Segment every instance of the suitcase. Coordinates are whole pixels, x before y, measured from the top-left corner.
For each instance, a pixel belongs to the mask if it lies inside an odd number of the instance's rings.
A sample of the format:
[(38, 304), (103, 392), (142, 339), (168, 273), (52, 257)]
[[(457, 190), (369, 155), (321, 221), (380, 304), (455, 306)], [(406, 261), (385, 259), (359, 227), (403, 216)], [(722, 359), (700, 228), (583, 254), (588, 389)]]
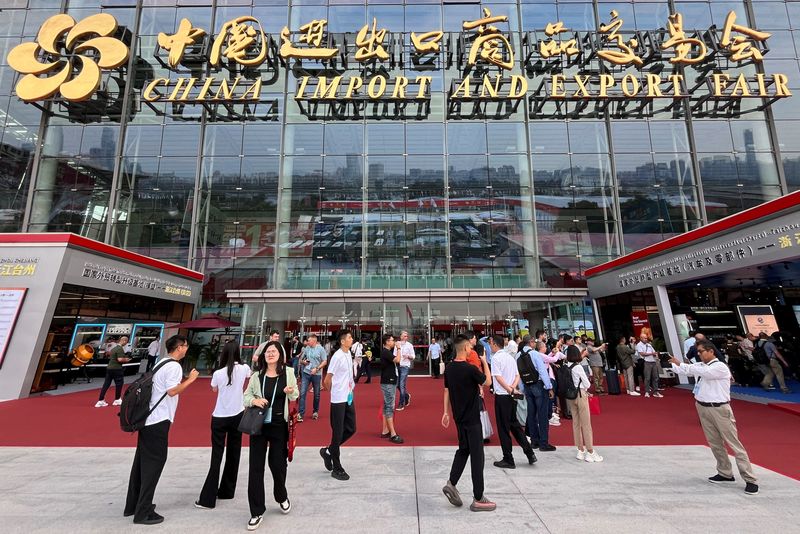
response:
[(621, 393), (619, 375), (617, 369), (607, 369), (605, 373), (607, 385), (607, 390), (608, 394), (613, 395), (620, 395)]

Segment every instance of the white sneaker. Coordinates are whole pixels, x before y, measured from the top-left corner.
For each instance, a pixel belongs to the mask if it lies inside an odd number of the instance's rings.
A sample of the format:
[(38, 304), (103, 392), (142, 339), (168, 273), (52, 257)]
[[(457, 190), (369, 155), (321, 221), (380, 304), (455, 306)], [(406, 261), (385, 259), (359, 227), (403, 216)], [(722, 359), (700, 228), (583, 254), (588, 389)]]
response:
[(653, 394), (654, 399), (655, 398), (662, 398), (665, 397), (661, 394), (657, 392)]
[(597, 451), (594, 451), (590, 453), (587, 452), (585, 456), (585, 461), (591, 463), (597, 463), (602, 462), (604, 458), (597, 453)]
[(635, 389), (637, 392), (640, 391), (640, 387), (639, 386), (635, 386)]
[(581, 461), (585, 460), (586, 456), (586, 451), (578, 449), (576, 455), (576, 459), (580, 461)]
[(122, 400), (121, 399), (117, 399), (113, 401), (112, 405), (115, 406), (120, 406), (122, 404)]
[(628, 395), (635, 396), (641, 396), (641, 394), (636, 391), (630, 391), (629, 390)]
[(645, 398), (649, 398), (650, 397), (650, 393), (645, 393)]
[(279, 503), (279, 505), (280, 509), (283, 514), (288, 514), (291, 510), (291, 504), (288, 498), (285, 502)]
[(104, 407), (108, 406), (108, 403), (103, 400), (100, 400), (95, 404), (95, 408)]
[(552, 426), (560, 426), (561, 424), (559, 419), (552, 417), (551, 417), (549, 421), (549, 425)]

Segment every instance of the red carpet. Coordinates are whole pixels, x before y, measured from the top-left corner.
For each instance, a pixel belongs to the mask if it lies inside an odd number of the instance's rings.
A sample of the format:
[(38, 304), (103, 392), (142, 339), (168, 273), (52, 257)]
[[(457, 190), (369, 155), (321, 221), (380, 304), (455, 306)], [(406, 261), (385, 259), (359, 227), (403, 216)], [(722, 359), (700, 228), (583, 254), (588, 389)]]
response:
[[(135, 446), (135, 435), (123, 433), (119, 428), (116, 407), (94, 408), (98, 391), (94, 390), (59, 396), (47, 396), (0, 403), (0, 446), (96, 447), (111, 446)], [(663, 399), (632, 398), (626, 395), (601, 397), (602, 414), (593, 418), (595, 440), (598, 445), (694, 445), (705, 444), (690, 392), (668, 388)], [(800, 480), (800, 426), (795, 415), (754, 403), (734, 401), (733, 405), (742, 439), (754, 463)], [(410, 408), (396, 414), (396, 425), (407, 446), (440, 446), (455, 444), (454, 426), (446, 430), (441, 427), (443, 381), (429, 378), (411, 378), (408, 386), (413, 398)], [(209, 446), (210, 416), (216, 398), (203, 378), (189, 388), (181, 397), (176, 420), (169, 439), (172, 446)], [(358, 431), (348, 444), (354, 446), (397, 446), (379, 438), (380, 426), (379, 412), (382, 400), (378, 384), (374, 381), (369, 385), (361, 384), (356, 388), (357, 421)], [(329, 440), (328, 409), (328, 392), (323, 392), (319, 421), (306, 420), (299, 428), (298, 446), (322, 446)], [(567, 421), (559, 427), (551, 427), (551, 442), (558, 446), (572, 446), (571, 422)], [(494, 421), (491, 397), (488, 407)], [(309, 416), (312, 396), (308, 394)], [(494, 437), (491, 444), (499, 445)]]
[(800, 404), (794, 403), (769, 403), (768, 406), (777, 410), (792, 414), (793, 415), (800, 416)]

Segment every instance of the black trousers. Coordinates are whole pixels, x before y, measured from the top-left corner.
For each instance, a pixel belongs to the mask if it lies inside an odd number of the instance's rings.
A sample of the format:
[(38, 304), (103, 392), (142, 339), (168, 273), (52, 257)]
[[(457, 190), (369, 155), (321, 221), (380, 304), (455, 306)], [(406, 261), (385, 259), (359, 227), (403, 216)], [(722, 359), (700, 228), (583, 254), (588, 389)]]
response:
[(104, 383), (100, 391), (99, 400), (103, 400), (113, 380), (115, 387), (115, 400), (121, 398), (122, 390), (124, 383), (124, 369), (107, 369), (106, 372)]
[(473, 485), (473, 495), (476, 500), (480, 500), (483, 496), (484, 486), (483, 472), (484, 466), (484, 455), (482, 425), (478, 424), (464, 426), (456, 424), (458, 436), (458, 448), (454, 457), (449, 478), (452, 485), (456, 487), (469, 458), (471, 465), (471, 474)]
[(441, 356), (440, 358), (432, 359), (431, 361), (431, 365), (433, 373), (434, 378), (439, 378), (440, 374), (440, 368)]
[[(234, 416), (226, 417), (211, 417), (211, 438), (212, 444), (210, 468), (198, 501), (203, 506), (211, 508), (215, 507), (217, 498), (222, 499), (234, 499), (241, 453), (242, 435), (238, 428), (243, 413)], [(225, 457), (225, 465), (220, 481), (220, 468), (222, 463), (223, 453)]]
[(343, 403), (331, 403), (330, 423), (332, 430), (331, 442), (328, 447), (328, 451), (330, 455), (335, 469), (339, 470), (343, 469), (340, 462), (340, 447), (356, 433), (356, 415), (354, 401), (351, 405), (344, 401)]
[(155, 364), (157, 357), (158, 356), (152, 356), (148, 355), (147, 359), (147, 363), (145, 372), (148, 372), (152, 370)]
[(136, 450), (130, 476), (126, 502), (124, 511), (126, 515), (134, 514), (134, 520), (144, 520), (154, 509), (153, 498), (161, 474), (167, 459), (168, 449), (168, 436), (171, 422), (167, 420), (153, 425), (146, 426), (139, 431)]
[(359, 366), (357, 375), (355, 379), (356, 383), (362, 376), (366, 375), (367, 379), (367, 383), (371, 382), (371, 374), (370, 361), (365, 357), (364, 357), (360, 366)]
[(504, 460), (513, 464), (512, 444), (511, 435), (522, 448), (526, 455), (533, 452), (530, 444), (517, 420), (516, 413), (516, 405), (515, 401), (511, 395), (495, 395), (495, 415), (497, 428), (503, 456)]
[(250, 436), (249, 460), (248, 499), (251, 516), (263, 515), (266, 510), (264, 477), (265, 473), (265, 461), (268, 465), (273, 479), (273, 492), (274, 500), (279, 503), (285, 502), (288, 497), (286, 487), (288, 448), (288, 424), (282, 419), (278, 422), (263, 425), (261, 435)]

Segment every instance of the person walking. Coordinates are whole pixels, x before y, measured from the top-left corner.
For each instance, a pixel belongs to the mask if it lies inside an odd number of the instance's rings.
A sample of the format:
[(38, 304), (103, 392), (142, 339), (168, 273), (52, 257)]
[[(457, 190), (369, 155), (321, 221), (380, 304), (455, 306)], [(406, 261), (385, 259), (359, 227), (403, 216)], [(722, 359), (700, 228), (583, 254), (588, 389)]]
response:
[(398, 383), (398, 387), (400, 391), (400, 397), (398, 411), (404, 410), (411, 403), (411, 395), (408, 391), (407, 380), (415, 358), (414, 346), (408, 341), (409, 337), (408, 331), (401, 331), (400, 340), (395, 344), (395, 351), (400, 354), (400, 363), (398, 368), (399, 374)]
[(670, 360), (674, 373), (697, 378), (693, 393), (700, 422), (708, 443), (716, 460), (717, 474), (707, 479), (712, 483), (727, 483), (735, 481), (726, 445), (733, 451), (739, 473), (745, 481), (745, 495), (756, 495), (759, 489), (747, 452), (739, 439), (735, 418), (730, 403), (730, 392), (731, 374), (727, 365), (717, 359), (713, 345), (707, 341), (698, 341), (696, 345), (700, 363), (686, 364), (672, 355)]
[(100, 391), (99, 398), (95, 405), (96, 408), (109, 406), (105, 400), (105, 396), (113, 380), (115, 387), (115, 399), (111, 405), (118, 406), (122, 403), (121, 398), (124, 381), (124, 369), (122, 364), (130, 361), (130, 357), (125, 353), (124, 348), (128, 341), (127, 337), (124, 336), (119, 339), (118, 343), (114, 344), (107, 352), (109, 360), (106, 370), (104, 383)]
[(151, 411), (138, 435), (136, 450), (130, 475), (125, 507), (123, 514), (126, 518), (132, 516), (135, 524), (153, 525), (164, 521), (164, 517), (155, 512), (153, 501), (156, 488), (167, 459), (169, 431), (177, 410), (179, 395), (195, 381), (199, 375), (197, 369), (192, 369), (187, 379), (183, 381), (183, 371), (180, 362), (185, 356), (189, 345), (186, 336), (176, 335), (169, 338), (165, 345), (169, 356), (158, 363), (153, 372), (150, 406)]
[(161, 344), (159, 335), (148, 345), (147, 351), (148, 355), (148, 359), (145, 372), (149, 372), (153, 367), (158, 359), (160, 352)]
[(383, 397), (382, 426), (381, 438), (388, 438), (392, 443), (401, 444), (405, 441), (396, 433), (393, 419), (395, 407), (395, 402), (397, 390), (397, 380), (398, 376), (397, 365), (400, 361), (400, 355), (393, 351), (395, 341), (391, 334), (385, 334), (382, 338), (382, 347), (380, 357), (381, 371), (380, 386)]
[(633, 357), (635, 353), (635, 349), (631, 348), (626, 342), (626, 337), (621, 335), (616, 350), (617, 362), (624, 376), (625, 384), (628, 395), (635, 396), (641, 396), (635, 389), (634, 366)]
[(358, 383), (361, 376), (366, 376), (365, 384), (371, 383), (372, 373), (371, 368), (371, 364), (373, 356), (371, 345), (362, 344), (362, 356), (357, 369), (357, 373), (355, 377), (355, 382)]
[(282, 513), (287, 514), (291, 511), (291, 503), (288, 497), (286, 485), (288, 450), (288, 433), (289, 401), (297, 399), (297, 384), (293, 369), (286, 366), (286, 351), (279, 341), (269, 341), (259, 359), (259, 371), (251, 376), (243, 401), (245, 407), (256, 406), (266, 410), (261, 433), (250, 436), (249, 457), (248, 500), (251, 517), (247, 525), (247, 530), (256, 530), (260, 525), (266, 510), (264, 481), (265, 463), (268, 465), (273, 479), (273, 497), (278, 504)]
[(658, 354), (653, 347), (646, 334), (641, 334), (639, 343), (636, 346), (636, 351), (639, 357), (643, 359), (644, 363), (644, 389), (646, 398), (652, 396), (658, 398), (664, 397), (658, 391), (659, 371)]
[(332, 357), (324, 382), (325, 388), (331, 391), (330, 421), (332, 432), (330, 446), (321, 448), (320, 452), (326, 469), (331, 472), (332, 477), (342, 481), (349, 480), (349, 476), (343, 468), (340, 461), (340, 447), (356, 433), (356, 414), (354, 400), (354, 393), (355, 383), (352, 372), (350, 350), (353, 340), (351, 332), (345, 328), (339, 332), (339, 348)]
[[(216, 499), (234, 499), (241, 453), (242, 435), (239, 426), (244, 409), (244, 383), (251, 375), (250, 367), (241, 363), (239, 345), (234, 341), (227, 341), (223, 347), (219, 369), (212, 374), (211, 389), (218, 395), (211, 419), (211, 437), (212, 443), (210, 467), (199, 498), (195, 503), (195, 507), (209, 509), (216, 507)], [(220, 469), (224, 453), (225, 464), (220, 481)]]
[(442, 349), (441, 345), (437, 339), (432, 339), (428, 349), (428, 356), (430, 363), (432, 372), (434, 379), (439, 379), (440, 373), (440, 365), (441, 359)]
[(491, 370), (494, 387), (495, 403), (495, 419), (503, 457), (500, 461), (494, 461), (493, 466), (500, 468), (515, 469), (515, 463), (512, 451), (512, 435), (522, 449), (530, 464), (534, 464), (537, 460), (531, 445), (517, 420), (516, 413), (516, 401), (514, 395), (525, 399), (517, 387), (520, 382), (520, 378), (515, 357), (502, 347), (503, 340), (501, 336), (493, 335), (488, 340), (493, 357)]
[(572, 421), (574, 442), (577, 450), (576, 459), (591, 463), (604, 461), (602, 457), (593, 449), (593, 434), (589, 409), (588, 399), (591, 395), (588, 391), (590, 383), (581, 362), (583, 358), (579, 347), (571, 346), (567, 348), (567, 360), (574, 386), (577, 390), (577, 397), (573, 399), (567, 398), (572, 414)]
[(313, 387), (313, 408), (312, 419), (317, 420), (319, 411), (320, 401), (322, 376), (323, 370), (327, 364), (327, 354), (324, 348), (319, 345), (317, 336), (311, 333), (308, 338), (308, 345), (303, 349), (300, 361), (302, 367), (302, 371), (298, 412), (299, 411), (298, 422), (302, 422), (305, 414), (307, 393), (310, 385)]
[(531, 438), (533, 449), (537, 448), (543, 452), (555, 451), (556, 447), (549, 443), (549, 421), (550, 401), (554, 395), (551, 381), (543, 360), (544, 353), (547, 349), (546, 343), (542, 341), (534, 341), (534, 350), (527, 353), (539, 375), (539, 379), (536, 383), (525, 386), (525, 394), (528, 406), (528, 432)]
[(444, 379), (444, 411), (441, 422), (444, 429), (449, 427), (451, 416), (456, 425), (458, 444), (447, 483), (443, 488), (443, 492), (451, 504), (458, 507), (462, 506), (463, 502), (456, 487), (466, 466), (467, 460), (470, 459), (473, 490), (473, 501), (470, 507), (472, 511), (492, 511), (496, 509), (496, 504), (488, 500), (484, 494), (484, 453), (482, 428), (480, 420), (481, 403), (479, 393), (480, 387), (492, 385), (492, 379), (485, 355), (480, 356), (482, 367), (480, 371), (466, 361), (471, 349), (469, 340), (459, 336), (455, 344), (456, 358), (445, 368)]
[(765, 375), (761, 384), (762, 388), (768, 391), (775, 389), (773, 383), (776, 378), (783, 393), (791, 393), (791, 390), (787, 387), (784, 376), (783, 366), (788, 368), (788, 364), (776, 346), (772, 338), (768, 337), (766, 333), (763, 332), (759, 334), (759, 338), (757, 346), (765, 352), (768, 359), (768, 364), (760, 366)]

